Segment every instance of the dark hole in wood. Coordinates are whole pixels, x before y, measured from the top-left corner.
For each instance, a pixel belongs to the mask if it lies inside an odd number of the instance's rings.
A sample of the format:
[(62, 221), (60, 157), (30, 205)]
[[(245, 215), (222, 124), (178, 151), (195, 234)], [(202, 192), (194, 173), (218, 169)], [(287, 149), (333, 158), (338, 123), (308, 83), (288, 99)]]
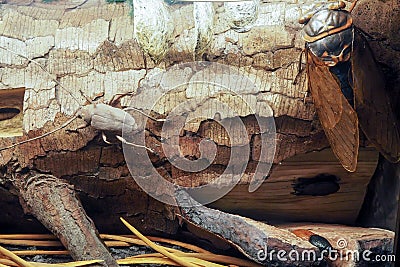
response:
[(19, 136), (23, 136), (23, 108), (25, 88), (16, 88), (12, 89), (4, 89), (0, 90), (0, 138)]
[(329, 174), (320, 174), (316, 176), (308, 178), (298, 178), (293, 185), (294, 192), (291, 194), (298, 195), (323, 196), (335, 193), (340, 189), (339, 181), (341, 180), (337, 176)]
[(0, 120), (6, 120), (11, 119), (17, 115), (21, 112), (19, 109), (15, 108), (0, 108)]

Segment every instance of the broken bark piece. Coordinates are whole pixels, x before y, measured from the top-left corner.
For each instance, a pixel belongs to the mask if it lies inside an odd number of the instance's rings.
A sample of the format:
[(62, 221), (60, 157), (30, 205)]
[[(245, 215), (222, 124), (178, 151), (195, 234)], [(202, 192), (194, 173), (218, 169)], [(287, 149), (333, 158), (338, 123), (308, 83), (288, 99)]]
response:
[[(220, 207), (233, 212), (244, 211), (255, 216), (273, 217), (300, 221), (311, 220), (353, 223), (361, 205), (366, 186), (375, 168), (375, 160), (368, 160), (358, 174), (345, 175), (329, 160), (308, 162), (304, 153), (323, 149), (327, 143), (314, 115), (313, 106), (303, 102), (307, 80), (301, 77), (297, 86), (293, 85), (292, 80), (297, 73), (298, 56), (305, 43), (300, 39), (298, 19), (304, 2), (288, 1), (276, 2), (270, 1), (261, 4), (260, 10), (269, 14), (269, 10), (274, 10), (273, 25), (269, 19), (262, 20), (267, 25), (260, 25), (249, 32), (238, 35), (224, 27), (224, 13), (222, 9), (216, 10), (215, 33), (211, 46), (204, 59), (233, 65), (243, 69), (260, 90), (252, 91), (245, 86), (241, 86), (250, 103), (268, 102), (274, 110), (274, 116), (277, 121), (278, 143), (275, 162), (282, 162), (271, 174), (264, 186), (259, 189), (257, 194), (248, 195), (247, 183), (219, 203)], [(1, 43), (8, 49), (23, 54), (40, 62), (52, 73), (51, 77), (25, 59), (17, 57), (9, 51), (1, 50), (0, 55), (2, 66), (1, 87), (8, 90), (26, 89), (21, 106), (23, 121), (24, 140), (51, 129), (65, 116), (71, 116), (88, 98), (106, 102), (118, 93), (132, 92), (139, 100), (133, 105), (139, 109), (157, 89), (150, 82), (148, 87), (143, 86), (158, 70), (133, 38), (132, 21), (128, 5), (91, 1), (75, 10), (64, 10), (72, 5), (56, 1), (49, 6), (35, 1), (27, 6), (13, 5), (13, 1), (3, 4), (1, 16), (3, 27)], [(155, 230), (166, 233), (175, 233), (176, 225), (167, 215), (166, 208), (149, 197), (135, 184), (122, 160), (115, 162), (122, 153), (112, 151), (110, 156), (104, 156), (107, 147), (97, 141), (96, 132), (90, 127), (82, 131), (72, 132), (60, 131), (45, 138), (1, 153), (2, 168), (17, 157), (20, 164), (35, 170), (52, 174), (74, 183), (88, 212), (99, 226), (106, 225), (114, 231), (121, 231), (115, 219), (125, 213), (148, 233)], [(194, 25), (192, 4), (174, 7), (175, 38), (163, 66), (192, 61), (192, 35)], [(296, 178), (304, 176), (305, 170), (308, 178), (323, 173), (334, 174), (341, 178), (340, 190), (336, 193), (321, 197), (290, 195), (291, 185)], [(383, 38), (375, 42), (378, 61), (387, 63), (395, 72), (400, 69), (398, 53), (394, 53), (393, 46), (381, 45), (391, 39), (387, 26), (378, 28)], [(377, 1), (370, 5), (358, 5), (385, 14), (372, 25), (398, 25), (395, 12), (384, 12), (390, 10), (399, 10), (397, 0)], [(182, 91), (169, 95), (166, 102), (160, 102), (160, 110), (169, 110), (187, 98), (188, 94)], [(260, 161), (260, 138), (252, 131), (252, 160)], [(168, 172), (170, 168), (161, 157), (155, 166)], [(207, 130), (204, 137), (223, 137), (219, 132)], [(4, 145), (11, 145), (15, 139), (3, 138), (0, 142)], [(297, 155), (305, 159), (285, 162), (289, 157)], [(207, 181), (209, 173), (203, 173), (196, 181)], [(153, 134), (162, 127), (151, 125), (149, 129)], [(79, 91), (86, 96), (77, 102), (72, 95), (80, 96)], [(121, 106), (127, 106), (129, 98), (121, 98)], [(175, 77), (190, 75), (182, 69)], [(59, 80), (62, 85), (56, 88), (53, 78)], [(362, 22), (366, 16), (354, 13)], [(178, 179), (187, 181), (186, 176), (181, 175)], [(395, 89), (400, 84), (392, 80)], [(101, 166), (100, 160), (110, 164)], [(320, 154), (313, 153), (315, 158), (320, 158)], [(370, 33), (369, 27), (361, 27)], [(150, 146), (155, 147), (159, 144), (155, 142)], [(155, 141), (158, 135), (150, 137)]]
[(370, 266), (370, 263), (379, 261), (378, 265), (372, 265), (375, 266), (391, 266), (391, 264), (394, 260), (394, 242), (395, 232), (383, 229), (355, 227), (340, 225), (317, 224), (307, 223), (297, 223), (295, 224), (289, 224), (279, 225), (280, 228), (294, 232), (298, 231), (300, 229), (304, 229), (309, 231), (328, 240), (332, 247), (334, 253), (331, 253), (331, 265), (334, 266), (348, 267), (353, 266)]
[(103, 266), (119, 266), (111, 255), (101, 240), (93, 222), (86, 214), (82, 206), (75, 193), (73, 186), (54, 176), (46, 174), (29, 173), (26, 175), (16, 175), (15, 183), (19, 185), (20, 201), (26, 212), (33, 215), (48, 229), (59, 238), (62, 243), (70, 252), (74, 260), (91, 260), (96, 259), (104, 260)]
[[(293, 266), (311, 266), (320, 264), (319, 257), (320, 253), (318, 249), (310, 243), (301, 239), (289, 231), (243, 217), (208, 208), (203, 206), (190, 197), (185, 191), (180, 190), (176, 192), (177, 203), (181, 206), (182, 218), (188, 223), (212, 234), (216, 235), (232, 245), (253, 261), (269, 266)], [(297, 258), (282, 260), (280, 258), (284, 252), (287, 256), (292, 251), (297, 251), (300, 255), (304, 252), (311, 253), (316, 256), (310, 260)]]
[[(207, 238), (212, 242), (216, 240), (231, 244), (250, 259), (267, 266), (314, 266), (343, 266), (364, 266), (375, 259), (376, 255), (383, 255), (388, 261), (382, 263), (382, 267), (389, 263), (393, 253), (394, 232), (382, 229), (376, 229), (335, 225), (305, 223), (301, 224), (272, 226), (261, 222), (202, 206), (190, 197), (188, 193), (182, 190), (176, 192), (177, 203), (181, 205), (181, 215), (184, 221), (189, 225), (188, 229), (194, 234), (202, 238)], [(302, 233), (311, 233), (306, 236)], [(209, 237), (204, 234), (206, 232)]]

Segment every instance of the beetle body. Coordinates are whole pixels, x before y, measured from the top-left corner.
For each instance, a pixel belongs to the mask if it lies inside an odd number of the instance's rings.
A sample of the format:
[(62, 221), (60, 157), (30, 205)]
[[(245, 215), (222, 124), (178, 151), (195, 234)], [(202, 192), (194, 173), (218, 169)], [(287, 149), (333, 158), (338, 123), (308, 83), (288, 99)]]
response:
[(397, 120), (392, 111), (389, 99), (385, 91), (385, 83), (383, 75), (377, 65), (367, 42), (358, 29), (354, 26), (350, 12), (340, 9), (345, 6), (341, 1), (334, 5), (323, 6), (299, 20), (305, 24), (303, 31), (303, 38), (306, 42), (307, 71), (309, 86), (317, 112), (319, 118), (334, 153), (346, 170), (352, 172), (356, 171), (359, 143), (359, 126), (372, 144), (391, 162), (396, 162), (400, 160), (400, 133)]

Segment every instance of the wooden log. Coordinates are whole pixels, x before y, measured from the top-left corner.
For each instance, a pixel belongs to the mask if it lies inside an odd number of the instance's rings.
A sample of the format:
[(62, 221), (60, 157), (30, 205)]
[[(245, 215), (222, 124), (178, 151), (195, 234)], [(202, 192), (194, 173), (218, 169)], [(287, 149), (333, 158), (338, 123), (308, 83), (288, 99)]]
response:
[[(210, 206), (225, 211), (262, 220), (286, 222), (284, 221), (316, 221), (330, 223), (354, 224), (361, 208), (366, 191), (366, 187), (377, 165), (378, 155), (373, 149), (364, 149), (360, 151), (358, 172), (350, 174), (345, 171), (339, 163), (335, 162), (335, 158), (330, 148), (319, 152), (314, 152), (293, 157), (286, 160), (274, 167), (269, 177), (257, 191), (250, 193), (246, 183), (240, 184), (223, 198), (211, 204)], [(329, 181), (328, 176), (339, 178), (337, 191), (323, 195), (324, 184), (318, 184), (318, 181), (313, 181), (314, 178), (321, 174), (325, 175), (321, 181)], [(315, 186), (310, 192), (295, 194), (295, 188), (300, 179), (304, 184), (309, 179)]]
[[(254, 104), (267, 103), (271, 106), (277, 127), (277, 152), (274, 159), (275, 167), (262, 190), (273, 191), (272, 185), (282, 183), (286, 188), (270, 200), (265, 197), (261, 190), (258, 194), (262, 201), (269, 201), (271, 205), (258, 204), (257, 213), (241, 203), (243, 213), (259, 216), (263, 211), (276, 219), (291, 218), (302, 220), (310, 218), (322, 221), (352, 223), (358, 212), (368, 181), (372, 175), (375, 156), (366, 160), (372, 153), (367, 150), (361, 152), (360, 171), (352, 176), (339, 171), (337, 161), (331, 158), (317, 168), (319, 154), (305, 154), (327, 148), (328, 144), (314, 112), (313, 104), (304, 99), (307, 89), (304, 75), (296, 86), (292, 83), (297, 74), (298, 57), (304, 45), (299, 33), (301, 27), (297, 22), (298, 16), (309, 6), (297, 2), (261, 3), (260, 15), (251, 31), (240, 33), (232, 30), (224, 18), (224, 9), (219, 5), (215, 5), (214, 37), (206, 48), (197, 46), (201, 34), (191, 5), (178, 5), (169, 8), (174, 28), (166, 57), (157, 63), (142, 50), (143, 46), (134, 39), (133, 26), (129, 5), (90, 1), (78, 5), (73, 1), (54, 2), (48, 5), (35, 1), (26, 6), (17, 0), (6, 3), (1, 11), (0, 38), (1, 88), (3, 92), (24, 88), (22, 137), (0, 139), (0, 148), (36, 137), (63, 125), (84, 106), (92, 102), (107, 104), (117, 96), (125, 95), (114, 102), (120, 108), (130, 106), (133, 94), (135, 108), (141, 108), (158, 92), (165, 93), (154, 78), (161, 70), (180, 62), (191, 62), (203, 51), (201, 57), (207, 60), (227, 64), (242, 72), (257, 87), (241, 85), (247, 101)], [(116, 217), (128, 213), (131, 223), (141, 226), (143, 232), (175, 234), (178, 226), (174, 218), (175, 208), (159, 203), (150, 197), (135, 184), (124, 161), (119, 143), (109, 146), (104, 144), (98, 131), (94, 127), (78, 128), (84, 121), (76, 119), (61, 130), (43, 138), (1, 152), (0, 162), (2, 167), (13, 165), (17, 160), (21, 171), (31, 171), (55, 175), (74, 185), (89, 215), (105, 229), (121, 231)], [(197, 144), (203, 139), (210, 138), (218, 144), (216, 163), (209, 171), (193, 177), (193, 184), (207, 182), (226, 165), (229, 147), (215, 121), (196, 121), (185, 129), (187, 135), (179, 139), (185, 144), (186, 156), (194, 158), (198, 156)], [(325, 196), (292, 196), (292, 184), (300, 177), (311, 178), (324, 173), (333, 174), (341, 179), (339, 192)], [(157, 170), (167, 179), (188, 183), (187, 174), (173, 169), (159, 149), (162, 123), (147, 121), (146, 144), (158, 153), (149, 155)], [(206, 90), (197, 90), (193, 87), (168, 94), (154, 106), (153, 115), (163, 117), (177, 104), (199, 94), (211, 99)], [(250, 148), (252, 152), (247, 174), (251, 174), (260, 159), (260, 150), (257, 144), (260, 133), (254, 125), (254, 112), (245, 109), (240, 118), (249, 126)], [(242, 191), (248, 187), (249, 179), (243, 179), (235, 197), (235, 192), (217, 204), (231, 211), (234, 203), (248, 196)], [(9, 194), (18, 192), (19, 186), (8, 178), (11, 172), (0, 179), (8, 203), (15, 205), (16, 198)], [(386, 62), (387, 58), (398, 59), (398, 55), (390, 45), (386, 46), (385, 41), (378, 41), (385, 50), (380, 50), (379, 60)], [(298, 209), (294, 202), (301, 197), (310, 207), (303, 216), (289, 207)], [(304, 154), (314, 169), (309, 171), (299, 167), (305, 161), (300, 157), (290, 161), (291, 157)], [(333, 202), (342, 199), (341, 207), (349, 207), (344, 214), (334, 210)], [(192, 78), (192, 73), (182, 70), (177, 70), (172, 77)], [(326, 208), (325, 218), (317, 218), (319, 208), (313, 210), (315, 203)], [(388, 10), (397, 3), (393, 0), (375, 4), (384, 5), (383, 10)], [(131, 113), (140, 127), (144, 116)], [(171, 80), (163, 79), (162, 86), (171, 85)], [(104, 214), (110, 211), (114, 213), (110, 220)], [(280, 205), (285, 208), (286, 214), (278, 211)], [(385, 20), (396, 21), (382, 15), (382, 24)], [(391, 64), (392, 69), (399, 70), (397, 64)], [(352, 184), (357, 192), (348, 190)], [(288, 206), (282, 199), (290, 199)], [(6, 217), (10, 224), (12, 215)], [(353, 177), (358, 181), (354, 187)], [(234, 104), (234, 97), (228, 96)]]
[[(267, 266), (319, 266), (323, 262), (329, 266), (344, 266), (367, 265), (374, 261), (381, 259), (387, 259), (380, 262), (381, 266), (389, 266), (393, 260), (394, 233), (386, 230), (351, 227), (340, 225), (333, 225), (302, 223), (296, 224), (283, 224), (274, 226), (217, 210), (204, 207), (197, 202), (186, 192), (179, 190), (176, 194), (177, 202), (181, 205), (182, 217), (187, 224), (190, 231), (201, 238), (207, 238), (212, 242), (219, 242), (224, 241), (239, 250), (250, 259)], [(321, 240), (325, 240), (327, 246), (320, 246)]]
[(103, 266), (118, 266), (115, 260), (110, 254), (108, 250), (100, 238), (92, 220), (86, 214), (80, 202), (76, 197), (73, 186), (51, 175), (29, 173), (26, 175), (17, 175), (14, 183), (19, 185), (19, 195), (26, 211), (27, 212), (35, 215), (38, 220), (58, 237), (64, 246), (70, 251), (73, 258), (82, 259), (99, 259), (104, 260)]

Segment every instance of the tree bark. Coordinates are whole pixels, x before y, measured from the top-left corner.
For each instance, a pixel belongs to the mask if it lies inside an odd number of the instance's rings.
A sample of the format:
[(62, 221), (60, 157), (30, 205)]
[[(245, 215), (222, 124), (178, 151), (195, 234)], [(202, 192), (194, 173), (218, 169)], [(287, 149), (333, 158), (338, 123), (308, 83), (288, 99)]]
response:
[[(204, 207), (195, 202), (185, 191), (177, 191), (176, 198), (181, 207), (183, 221), (187, 224), (187, 228), (201, 238), (208, 239), (212, 242), (218, 243), (222, 241), (235, 247), (248, 257), (254, 261), (267, 266), (368, 266), (373, 258), (372, 251), (378, 255), (393, 256), (393, 248), (394, 232), (380, 229), (370, 229), (337, 225), (328, 225), (307, 223), (289, 224), (284, 224), (273, 226), (243, 217)], [(317, 243), (312, 240), (326, 240), (327, 247), (318, 247)], [(390, 266), (390, 262), (381, 262), (381, 266)], [(372, 252), (366, 256), (365, 250)]]
[(66, 248), (70, 251), (73, 258), (85, 260), (96, 259), (104, 259), (104, 266), (118, 266), (115, 260), (110, 254), (104, 244), (101, 240), (92, 220), (86, 214), (80, 202), (76, 196), (73, 186), (66, 182), (51, 175), (29, 173), (25, 175), (16, 175), (15, 180), (15, 184), (19, 190), (19, 195), (26, 212), (32, 214), (48, 229), (55, 234)]
[[(212, 206), (260, 219), (280, 221), (297, 221), (312, 220), (333, 223), (354, 224), (363, 201), (367, 185), (376, 167), (378, 153), (370, 148), (361, 148), (358, 171), (349, 175), (327, 149), (329, 145), (316, 116), (313, 105), (306, 96), (307, 84), (304, 72), (296, 85), (292, 83), (298, 73), (298, 59), (304, 44), (300, 36), (301, 25), (296, 20), (312, 1), (296, 2), (262, 3), (258, 20), (249, 32), (239, 33), (229, 28), (222, 5), (215, 5), (215, 17), (211, 42), (207, 48), (199, 47), (201, 33), (198, 29), (193, 5), (183, 4), (169, 7), (174, 28), (165, 58), (159, 60), (145, 53), (142, 45), (135, 40), (133, 34), (133, 22), (128, 5), (107, 3), (93, 0), (79, 4), (67, 2), (54, 2), (47, 5), (34, 1), (25, 5), (19, 1), (6, 3), (1, 11), (0, 34), (0, 45), (7, 49), (0, 49), (1, 77), (0, 89), (24, 91), (23, 107), (17, 105), (23, 116), (11, 118), (20, 126), (23, 137), (0, 138), (0, 148), (41, 135), (63, 125), (83, 107), (88, 108), (100, 103), (114, 105), (117, 109), (131, 106), (144, 111), (149, 104), (153, 106), (152, 115), (162, 119), (180, 103), (199, 95), (208, 100), (215, 97), (204, 91), (187, 88), (167, 93), (158, 103), (148, 103), (152, 95), (166, 92), (153, 79), (161, 70), (182, 62), (190, 62), (201, 57), (208, 61), (227, 64), (245, 75), (257, 88), (240, 86), (248, 102), (257, 106), (267, 103), (272, 109), (276, 125), (277, 139), (273, 168), (268, 178), (253, 195), (246, 191), (256, 167), (263, 160), (260, 141), (262, 133), (255, 123), (255, 116), (268, 117), (262, 110), (244, 111), (240, 115), (246, 127), (249, 147), (251, 156), (243, 178), (232, 192)], [(122, 134), (117, 123), (112, 127), (101, 121), (102, 116), (92, 119), (98, 110), (92, 109), (84, 119), (77, 118), (64, 128), (47, 136), (0, 152), (0, 163), (2, 167), (19, 166), (15, 172), (5, 172), (0, 181), (3, 189), (1, 195), (7, 215), (2, 223), (6, 225), (14, 225), (14, 218), (24, 218), (19, 209), (14, 209), (18, 197), (31, 213), (43, 223), (46, 219), (39, 217), (40, 203), (25, 193), (25, 189), (11, 177), (29, 173), (52, 175), (55, 184), (72, 184), (87, 213), (96, 223), (100, 231), (123, 231), (117, 217), (122, 215), (145, 233), (175, 234), (178, 228), (175, 216), (177, 209), (154, 200), (136, 184), (128, 167), (115, 133)], [(217, 144), (217, 157), (208, 170), (194, 174), (177, 169), (169, 163), (161, 148), (162, 123), (144, 119), (140, 113), (130, 112), (140, 130), (146, 128), (146, 146), (157, 152), (148, 154), (155, 168), (165, 178), (183, 185), (195, 186), (208, 182), (221, 174), (229, 162), (232, 146), (224, 137), (226, 131), (219, 126), (218, 119), (197, 121), (185, 128), (179, 140), (184, 157), (198, 159), (200, 141), (211, 140)], [(309, 194), (295, 195), (294, 183), (299, 185), (299, 178), (312, 179), (322, 174), (338, 178), (339, 192), (317, 197)], [(400, 68), (394, 60), (388, 61), (388, 55), (400, 59), (395, 43), (386, 44), (386, 39), (375, 42), (384, 47), (377, 54), (379, 62), (390, 62), (390, 70), (398, 72)], [(88, 234), (96, 247), (103, 247), (95, 237), (94, 227), (90, 220), (86, 220), (87, 228), (79, 228)], [(85, 258), (74, 249), (73, 241), (66, 239), (67, 232), (58, 235), (78, 259)], [(194, 77), (184, 69), (176, 69), (174, 75), (188, 81)], [(59, 199), (76, 206), (83, 221), (85, 217), (78, 200)], [(54, 232), (61, 231), (62, 226), (50, 223), (45, 226)], [(112, 145), (104, 143), (100, 132), (104, 130)], [(395, 0), (384, 3), (386, 11)], [(110, 257), (104, 251), (103, 259), (110, 261)], [(113, 120), (119, 116), (111, 112), (111, 116)], [(160, 185), (154, 189), (164, 193)], [(174, 82), (163, 80), (163, 85)], [(234, 97), (228, 103), (235, 105)], [(31, 59), (43, 66), (44, 70), (35, 63)]]

